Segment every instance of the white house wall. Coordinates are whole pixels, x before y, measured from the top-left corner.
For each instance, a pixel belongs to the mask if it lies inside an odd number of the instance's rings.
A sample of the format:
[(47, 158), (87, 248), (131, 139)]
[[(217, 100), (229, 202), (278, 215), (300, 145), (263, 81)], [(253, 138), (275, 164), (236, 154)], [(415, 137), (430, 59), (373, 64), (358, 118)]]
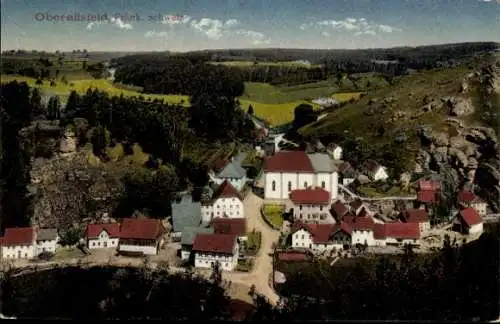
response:
[(366, 242), (368, 246), (373, 246), (375, 245), (375, 241), (373, 235), (373, 231), (361, 230), (353, 230), (351, 235), (352, 239), (352, 245), (359, 244), (363, 244)]
[(483, 232), (483, 223), (479, 223), (479, 224), (472, 225), (469, 229), (469, 234), (475, 234)]
[[(237, 198), (232, 197), (230, 198), (220, 198), (215, 201), (212, 205), (202, 205), (202, 218), (205, 222), (209, 221), (213, 218), (223, 217), (224, 213), (230, 218), (245, 218), (243, 202)], [(211, 216), (213, 212), (213, 217)]]
[(118, 251), (129, 252), (141, 252), (146, 255), (156, 255), (158, 250), (156, 246), (140, 246), (136, 245), (120, 244), (118, 249), (120, 250)]
[(233, 271), (236, 267), (238, 263), (239, 253), (239, 248), (236, 243), (233, 249), (233, 255), (230, 255), (217, 253), (199, 252), (195, 252), (195, 268), (211, 268), (218, 261), (222, 270), (229, 271)]
[(297, 231), (292, 235), (292, 248), (311, 248), (312, 244), (312, 239), (311, 234), (307, 231), (303, 229), (301, 229)]
[(47, 240), (45, 241), (37, 241), (37, 254), (39, 254), (44, 252), (55, 253), (56, 249), (58, 246), (58, 240)]
[(36, 247), (35, 249), (35, 244), (30, 244), (32, 245), (24, 245), (6, 246), (2, 246), (2, 257), (5, 259), (31, 259), (35, 257)]
[(112, 248), (114, 248), (118, 246), (119, 242), (119, 238), (110, 238), (106, 231), (101, 231), (101, 232), (97, 238), (92, 239), (88, 239), (88, 248), (91, 249)]
[(387, 173), (383, 167), (379, 167), (377, 171), (376, 172), (373, 177), (374, 177), (374, 181), (383, 180), (387, 179), (388, 177)]
[(395, 238), (389, 237), (387, 237), (386, 240), (386, 245), (406, 245), (404, 244), (418, 245), (419, 243), (419, 241), (415, 239), (403, 239), (399, 240)]
[(484, 202), (475, 202), (477, 203), (472, 203), (471, 206), (473, 208), (480, 214), (478, 215), (485, 216), (487, 213), (487, 204)]
[[(323, 224), (334, 224), (335, 220), (331, 214), (330, 214), (328, 205), (316, 205), (300, 204), (298, 205), (293, 205), (294, 217), (295, 220), (300, 220), (307, 223), (313, 222), (317, 222)], [(324, 219), (319, 216), (323, 213)], [(319, 214), (314, 218), (313, 214)]]
[(342, 158), (342, 149), (341, 147), (337, 147), (333, 150), (332, 155), (333, 159), (336, 160), (341, 160)]
[[(325, 183), (325, 190), (330, 191), (332, 199), (336, 199), (338, 195), (338, 172), (333, 172), (332, 174), (324, 173), (312, 174), (314, 173), (285, 173), (265, 172), (265, 189), (264, 193), (266, 199), (288, 199), (290, 192), (297, 189), (305, 189), (312, 186), (317, 187), (321, 187), (323, 180)], [(273, 181), (275, 181), (276, 187), (273, 192), (272, 188)], [(291, 190), (288, 190), (288, 183), (291, 182)]]

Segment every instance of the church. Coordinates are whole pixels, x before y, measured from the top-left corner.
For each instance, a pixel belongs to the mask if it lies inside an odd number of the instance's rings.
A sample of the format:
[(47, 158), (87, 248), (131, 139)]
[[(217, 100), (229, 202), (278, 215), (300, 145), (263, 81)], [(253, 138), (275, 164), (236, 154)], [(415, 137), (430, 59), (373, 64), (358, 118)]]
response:
[(306, 189), (309, 187), (319, 187), (330, 192), (332, 201), (338, 197), (338, 175), (337, 168), (331, 155), (326, 153), (311, 153), (309, 154), (304, 151), (281, 151), (272, 156), (266, 157), (264, 163), (264, 175), (265, 179), (264, 194), (264, 198), (270, 200), (280, 200), (289, 199), (290, 192), (297, 189)]

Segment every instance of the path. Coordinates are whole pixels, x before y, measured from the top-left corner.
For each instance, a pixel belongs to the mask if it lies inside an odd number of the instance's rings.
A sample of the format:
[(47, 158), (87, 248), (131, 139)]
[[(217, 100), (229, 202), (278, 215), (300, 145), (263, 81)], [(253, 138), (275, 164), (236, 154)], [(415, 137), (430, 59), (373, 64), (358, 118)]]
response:
[(416, 200), (417, 196), (416, 195), (412, 196), (396, 196), (382, 197), (376, 198), (362, 197), (354, 193), (350, 190), (341, 184), (339, 184), (339, 188), (351, 196), (351, 198), (358, 199), (360, 199), (364, 201), (374, 201), (395, 200)]

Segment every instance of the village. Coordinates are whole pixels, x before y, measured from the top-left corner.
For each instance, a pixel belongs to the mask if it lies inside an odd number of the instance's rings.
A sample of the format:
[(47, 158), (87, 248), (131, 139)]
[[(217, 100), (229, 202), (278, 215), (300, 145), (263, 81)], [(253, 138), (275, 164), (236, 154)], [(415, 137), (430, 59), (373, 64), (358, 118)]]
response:
[[(434, 251), (442, 246), (444, 237), (449, 235), (458, 245), (478, 239), (483, 231), (483, 218), (488, 217), (489, 207), (469, 189), (457, 190), (454, 204), (445, 218), (438, 221), (436, 206), (441, 198), (442, 182), (428, 177), (415, 178), (413, 193), (371, 198), (353, 192), (352, 186), (363, 176), (373, 183), (386, 183), (391, 181), (384, 167), (375, 161), (369, 160), (364, 163), (364, 170), (355, 170), (343, 157), (343, 148), (331, 143), (318, 149), (317, 145), (301, 151), (282, 150), (276, 141), (282, 141), (282, 135), (270, 135), (266, 130), (262, 144), (254, 148), (253, 152), (236, 152), (233, 156), (219, 157), (211, 161), (209, 174), (210, 184), (201, 189), (201, 199), (195, 199), (192, 191), (180, 192), (172, 203), (172, 216), (163, 220), (153, 219), (143, 216), (115, 220), (108, 217), (100, 222), (88, 223), (79, 243), (74, 246), (62, 246), (59, 230), (52, 228), (39, 228), (36, 224), (26, 228), (7, 228), (4, 235), (0, 240), (2, 265), (20, 268), (53, 260), (60, 263), (75, 259), (75, 254), (60, 259), (54, 258), (61, 251), (81, 249), (80, 259), (92, 260), (93, 264), (142, 264), (144, 260), (154, 263), (166, 262), (174, 271), (193, 267), (202, 271), (211, 270), (217, 262), (227, 280), (248, 286), (255, 285), (259, 291), (275, 302), (278, 298), (272, 289), (274, 256), (285, 259), (287, 255), (310, 254), (320, 257), (351, 257), (354, 250), (369, 253), (401, 253), (406, 245), (411, 245), (416, 252), (425, 253)], [(252, 179), (248, 177), (245, 162), (250, 154), (262, 161), (260, 173)]]

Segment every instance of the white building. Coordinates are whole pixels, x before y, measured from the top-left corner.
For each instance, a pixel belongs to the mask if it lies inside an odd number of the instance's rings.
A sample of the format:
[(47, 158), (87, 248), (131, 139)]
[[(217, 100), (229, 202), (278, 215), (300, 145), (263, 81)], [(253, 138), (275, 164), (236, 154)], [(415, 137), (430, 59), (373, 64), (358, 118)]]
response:
[(365, 168), (368, 176), (374, 181), (383, 181), (389, 178), (388, 177), (388, 176), (386, 168), (382, 166), (378, 163), (377, 162), (372, 160), (368, 160), (365, 164)]
[(265, 158), (264, 165), (264, 177), (265, 181), (264, 192), (265, 199), (278, 200), (284, 200), (289, 198), (289, 194), (294, 190), (299, 189), (306, 189), (311, 186), (323, 188), (331, 194), (331, 199), (336, 199), (338, 192), (338, 175), (337, 170), (330, 155), (323, 153), (318, 153), (308, 154), (303, 151), (281, 151), (270, 157)]
[(99, 224), (88, 224), (86, 232), (87, 246), (90, 249), (115, 248), (118, 247), (119, 243), (120, 231), (120, 223), (101, 223)]
[(228, 181), (224, 181), (214, 192), (210, 198), (210, 199), (202, 201), (201, 208), (201, 214), (203, 222), (206, 223), (210, 222), (214, 218), (220, 217), (237, 218), (244, 218), (244, 208), (242, 199), (239, 193)]
[(421, 238), (419, 224), (417, 223), (403, 223), (395, 222), (393, 223), (387, 223), (382, 225), (379, 234), (381, 237), (385, 237), (385, 245), (389, 245), (400, 246), (407, 244), (418, 246), (420, 244), (419, 239)]
[(211, 180), (216, 184), (220, 185), (226, 181), (228, 181), (237, 191), (241, 191), (246, 183), (247, 179), (246, 175), (246, 171), (242, 166), (248, 154), (243, 152), (241, 152), (236, 156), (227, 161), (223, 162), (219, 166), (218, 170), (216, 170), (209, 172), (209, 176)]
[(131, 255), (156, 255), (164, 242), (163, 237), (165, 230), (160, 220), (139, 218), (127, 218), (122, 221), (120, 228), (120, 238), (118, 247), (118, 251), (120, 254)]
[(194, 263), (196, 268), (212, 268), (216, 262), (219, 262), (221, 269), (227, 271), (233, 271), (236, 267), (238, 263), (239, 253), (239, 246), (237, 236), (229, 234), (197, 234), (194, 241), (192, 249), (194, 253)]
[(457, 216), (453, 223), (453, 228), (458, 231), (468, 234), (478, 234), (483, 232), (483, 219), (475, 209), (471, 208), (467, 208), (460, 211)]
[(351, 232), (352, 230), (349, 225), (344, 222), (337, 224), (306, 224), (299, 221), (299, 222), (294, 223), (294, 229), (292, 232), (292, 248), (297, 249), (307, 249), (315, 253), (327, 253), (333, 250), (339, 251), (344, 249), (348, 249), (351, 245)]
[(55, 253), (57, 248), (59, 247), (58, 243), (60, 238), (58, 234), (57, 229), (38, 229), (36, 237), (36, 254), (39, 254), (47, 252), (50, 253)]
[(375, 223), (371, 216), (366, 216), (362, 217), (350, 216), (344, 216), (343, 221), (347, 223), (352, 229), (351, 235), (352, 239), (352, 245), (356, 245), (358, 244), (362, 245), (375, 246), (375, 240), (373, 231)]
[(35, 232), (32, 227), (24, 227), (22, 228), (9, 228), (5, 229), (4, 236), (0, 238), (0, 242), (2, 257), (4, 259), (33, 259), (36, 255), (36, 249)]
[(329, 192), (321, 188), (316, 188), (308, 187), (310, 188), (293, 190), (290, 194), (290, 200), (292, 204), (294, 219), (308, 223), (325, 223), (334, 224), (335, 220), (329, 211), (329, 206), (331, 201)]

